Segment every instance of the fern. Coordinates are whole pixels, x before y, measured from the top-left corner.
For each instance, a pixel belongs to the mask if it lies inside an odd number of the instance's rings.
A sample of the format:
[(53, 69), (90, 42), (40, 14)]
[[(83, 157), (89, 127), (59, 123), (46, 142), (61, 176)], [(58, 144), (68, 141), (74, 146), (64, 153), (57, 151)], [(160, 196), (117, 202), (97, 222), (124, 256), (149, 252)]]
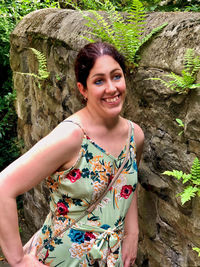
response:
[[(89, 17), (80, 10), (79, 10), (87, 21), (85, 25), (89, 27), (91, 30), (85, 32), (84, 38), (91, 42), (95, 42), (94, 38), (99, 38), (103, 41), (108, 42), (115, 46), (125, 57), (127, 64), (130, 68), (136, 66), (139, 59), (139, 52), (141, 48), (146, 42), (152, 38), (152, 36), (162, 30), (167, 24), (163, 24), (162, 26), (156, 28), (149, 34), (142, 39), (142, 35), (144, 31), (146, 14), (143, 7), (142, 3), (138, 0), (132, 0), (132, 3), (127, 15), (126, 18), (119, 12), (118, 12), (113, 4), (109, 0), (105, 0), (103, 7), (107, 14), (106, 19), (103, 14), (93, 10), (88, 11), (92, 13), (93, 17)], [(89, 34), (91, 38), (85, 37)]]
[(189, 174), (184, 173), (181, 171), (176, 170), (170, 171), (165, 171), (163, 174), (170, 176), (172, 176), (178, 180), (181, 180), (182, 178), (182, 183), (184, 184), (188, 184), (184, 191), (178, 194), (181, 198), (181, 201), (182, 205), (186, 203), (186, 202), (190, 200), (197, 195), (200, 196), (200, 160), (197, 158), (194, 159), (194, 160)]
[(165, 171), (163, 174), (170, 176), (172, 176), (178, 180), (180, 180), (182, 178), (183, 174), (183, 172), (182, 171), (174, 170), (172, 171)]
[(196, 194), (200, 189), (196, 188), (198, 187), (189, 186), (185, 188), (184, 191), (179, 194), (177, 194), (181, 196), (181, 202), (183, 206), (187, 201), (191, 200), (191, 198), (196, 196)]
[(194, 184), (199, 185), (200, 185), (200, 160), (197, 158), (195, 158), (193, 164), (191, 168), (191, 173), (192, 177), (191, 178)]
[(32, 48), (29, 49), (34, 53), (34, 54), (36, 57), (38, 61), (39, 66), (38, 69), (38, 74), (37, 76), (39, 80), (44, 80), (48, 78), (50, 73), (48, 72), (47, 67), (47, 63), (45, 55), (36, 49)]
[(198, 253), (198, 257), (200, 257), (200, 248), (196, 247), (193, 247), (195, 248), (191, 248)]
[(41, 88), (40, 82), (39, 81), (44, 80), (48, 78), (50, 74), (47, 69), (47, 63), (45, 55), (36, 49), (32, 48), (29, 48), (34, 54), (36, 56), (38, 63), (38, 74), (33, 73), (29, 73), (15, 72), (14, 73), (22, 75), (25, 75), (33, 77), (37, 79), (38, 80), (38, 87)]
[(184, 67), (182, 71), (181, 70), (181, 75), (178, 75), (172, 72), (168, 75), (164, 75), (170, 79), (168, 82), (160, 78), (149, 78), (153, 80), (158, 80), (166, 86), (166, 87), (176, 91), (180, 94), (185, 94), (189, 92), (189, 90), (194, 89), (200, 88), (200, 83), (195, 83), (197, 78), (197, 74), (200, 68), (200, 57), (198, 56), (195, 57), (195, 54), (193, 49), (187, 49), (185, 54), (184, 57), (184, 64), (183, 62)]
[(183, 129), (183, 130), (181, 130), (178, 134), (179, 136), (183, 134), (184, 130), (184, 125), (183, 121), (182, 120), (177, 118), (176, 121), (178, 123), (179, 127), (182, 127)]

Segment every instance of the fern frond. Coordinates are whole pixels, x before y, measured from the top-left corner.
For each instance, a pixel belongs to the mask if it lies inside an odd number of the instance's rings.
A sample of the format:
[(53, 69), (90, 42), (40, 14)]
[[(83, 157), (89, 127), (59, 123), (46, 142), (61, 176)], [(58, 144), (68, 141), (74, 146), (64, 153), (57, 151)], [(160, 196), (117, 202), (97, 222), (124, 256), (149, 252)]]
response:
[(191, 169), (191, 172), (190, 170), (192, 177), (193, 184), (194, 183), (200, 185), (200, 160), (196, 157), (193, 162)]
[(48, 78), (50, 73), (48, 72), (47, 67), (47, 63), (45, 55), (41, 52), (36, 49), (32, 48), (29, 48), (34, 54), (36, 57), (38, 61), (39, 66), (38, 67), (38, 79), (39, 79), (43, 80)]
[(135, 28), (136, 32), (138, 32), (140, 36), (144, 30), (144, 23), (146, 16), (146, 12), (145, 12), (143, 4), (138, 0), (132, 0), (132, 2), (129, 9), (127, 17), (127, 21), (130, 23), (132, 23), (134, 28)]
[[(96, 11), (92, 10), (88, 11), (93, 14), (94, 17), (92, 18), (80, 11), (85, 19), (87, 20), (86, 26), (93, 30), (84, 32), (95, 38), (101, 38), (102, 41), (108, 42), (115, 46), (119, 52), (123, 54), (129, 66), (136, 66), (139, 58), (138, 54), (137, 54), (141, 46), (151, 38), (155, 34), (161, 30), (167, 24), (163, 24), (163, 25), (155, 29), (148, 35), (141, 40), (141, 37), (144, 31), (145, 22), (146, 14), (144, 8), (142, 4), (139, 0), (132, 0), (131, 8), (129, 9), (128, 13), (124, 19), (123, 15), (117, 11), (115, 7), (110, 0), (104, 0), (104, 9), (107, 13), (107, 18), (106, 18)], [(88, 36), (83, 38), (88, 40)], [(89, 40), (94, 41), (91, 37)]]
[(183, 80), (185, 85), (185, 87), (187, 87), (194, 83), (196, 79), (196, 77), (192, 76), (191, 73), (188, 72), (184, 70), (183, 69), (181, 73), (182, 73)]
[(172, 72), (168, 75), (164, 76), (167, 77), (171, 79), (172, 80), (166, 81), (166, 82), (161, 79), (160, 80), (166, 87), (176, 91), (180, 94), (183, 94), (188, 93), (189, 89), (193, 89), (200, 88), (200, 83), (196, 84), (195, 83), (197, 76), (197, 72), (199, 71), (200, 67), (200, 57), (198, 56), (195, 57), (194, 50), (192, 49), (187, 49), (185, 54), (184, 57), (184, 68), (181, 73), (182, 74), (181, 76), (176, 74)]
[(183, 192), (179, 194), (177, 194), (181, 196), (181, 202), (183, 206), (187, 201), (191, 200), (191, 198), (195, 197), (197, 192), (200, 190), (196, 187), (190, 186), (186, 187), (188, 188), (185, 188)]
[(183, 172), (182, 171), (174, 170), (172, 171), (166, 171), (162, 173), (165, 175), (172, 176), (178, 180), (180, 180), (182, 178), (183, 174)]
[(139, 49), (141, 49), (142, 46), (146, 43), (155, 35), (160, 32), (163, 28), (167, 26), (168, 23), (165, 23), (161, 25), (162, 26), (157, 27), (154, 29), (147, 35), (141, 40), (137, 48), (135, 53), (138, 53)]
[(200, 83), (196, 83), (198, 84), (192, 84), (187, 87), (190, 89), (196, 89), (200, 88)]
[(200, 257), (200, 248), (196, 247), (191, 248), (198, 253), (198, 257)]
[(177, 118), (176, 117), (176, 121), (180, 127), (184, 127), (184, 124), (182, 120)]
[(190, 74), (193, 67), (194, 54), (194, 50), (192, 49), (187, 49), (185, 54), (184, 57), (184, 68), (186, 72), (190, 72)]
[(38, 79), (38, 75), (37, 75), (33, 73), (28, 73), (18, 72), (14, 72), (15, 74), (24, 75), (36, 78)]
[(170, 84), (166, 81), (160, 78), (149, 78), (145, 80), (157, 80), (161, 82), (162, 84), (168, 88), (170, 88)]
[(191, 75), (196, 75), (200, 68), (200, 59), (198, 56), (194, 58), (193, 65), (194, 63), (193, 69), (191, 73)]
[(191, 174), (187, 174), (183, 173), (182, 178), (183, 179), (182, 183), (184, 184), (191, 180), (192, 175)]
[[(93, 10), (92, 10), (89, 12), (93, 14), (95, 18), (88, 17), (87, 15), (84, 15), (84, 18), (88, 21), (85, 25), (89, 27), (94, 29), (93, 33), (92, 31), (88, 32), (94, 36), (98, 36), (101, 37), (102, 41), (106, 41), (114, 45), (115, 43), (113, 36), (114, 36), (114, 32), (111, 26), (102, 15), (100, 15), (97, 11)], [(87, 30), (86, 33), (88, 33)]]

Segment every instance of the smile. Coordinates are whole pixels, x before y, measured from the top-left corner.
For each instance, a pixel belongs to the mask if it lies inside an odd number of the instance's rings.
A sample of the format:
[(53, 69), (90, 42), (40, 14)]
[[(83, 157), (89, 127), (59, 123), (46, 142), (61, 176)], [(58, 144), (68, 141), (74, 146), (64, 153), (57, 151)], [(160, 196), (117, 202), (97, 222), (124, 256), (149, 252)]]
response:
[(119, 98), (119, 96), (116, 96), (112, 98), (108, 98), (104, 99), (107, 103), (112, 103), (116, 102)]

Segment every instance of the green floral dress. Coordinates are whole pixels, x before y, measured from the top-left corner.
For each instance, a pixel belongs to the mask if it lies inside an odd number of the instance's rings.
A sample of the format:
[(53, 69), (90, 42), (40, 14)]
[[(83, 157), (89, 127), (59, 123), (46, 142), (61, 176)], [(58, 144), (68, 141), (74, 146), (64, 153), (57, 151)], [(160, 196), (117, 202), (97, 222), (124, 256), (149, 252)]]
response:
[(85, 134), (83, 138), (78, 160), (74, 166), (67, 170), (54, 172), (54, 174), (47, 178), (47, 185), (50, 191), (50, 212), (45, 221), (39, 235), (36, 245), (37, 250), (44, 246), (38, 254), (38, 259), (45, 264), (49, 266), (71, 267), (80, 266), (84, 267), (89, 266), (110, 266), (123, 266), (121, 255), (121, 243), (123, 236), (123, 230), (125, 217), (136, 188), (137, 179), (136, 149), (134, 139), (134, 132), (133, 125), (130, 121), (132, 130), (130, 145), (130, 157), (118, 179), (101, 202), (92, 213), (86, 216), (73, 226), (46, 245), (46, 241), (57, 234), (81, 215), (92, 201), (98, 198), (101, 193), (109, 184), (118, 168), (120, 168), (125, 156), (126, 145), (118, 157), (116, 158), (109, 154), (94, 142)]

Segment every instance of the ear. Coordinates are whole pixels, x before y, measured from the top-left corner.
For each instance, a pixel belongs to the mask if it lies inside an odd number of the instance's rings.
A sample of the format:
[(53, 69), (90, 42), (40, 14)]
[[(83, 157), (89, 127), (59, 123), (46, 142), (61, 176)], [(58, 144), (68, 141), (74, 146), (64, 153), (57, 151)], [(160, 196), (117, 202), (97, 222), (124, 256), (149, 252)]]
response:
[(87, 99), (87, 88), (84, 87), (82, 83), (78, 82), (77, 81), (77, 86), (79, 90), (79, 91), (82, 95), (84, 99)]

